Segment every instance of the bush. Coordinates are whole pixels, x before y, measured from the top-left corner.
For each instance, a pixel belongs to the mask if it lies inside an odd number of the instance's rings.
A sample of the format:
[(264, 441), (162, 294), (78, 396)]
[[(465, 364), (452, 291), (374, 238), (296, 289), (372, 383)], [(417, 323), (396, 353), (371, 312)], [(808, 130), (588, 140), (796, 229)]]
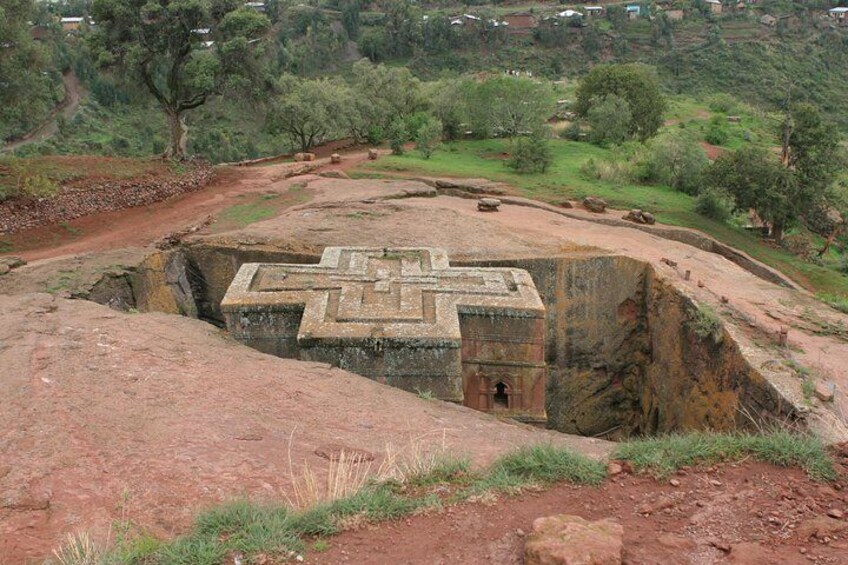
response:
[(814, 243), (811, 236), (805, 232), (789, 234), (785, 236), (782, 242), (783, 247), (796, 256), (803, 258), (808, 259), (812, 256)]
[(692, 194), (697, 193), (702, 172), (709, 162), (703, 149), (698, 143), (679, 130), (673, 130), (657, 138), (651, 143), (647, 166), (647, 179), (666, 184), (677, 190)]
[(389, 126), (387, 133), (388, 142), (393, 154), (396, 155), (402, 155), (404, 151), (403, 146), (409, 139), (409, 135), (406, 127), (406, 123), (400, 118), (396, 118)]
[(441, 140), (441, 135), (443, 127), (442, 122), (432, 117), (428, 116), (420, 125), (417, 130), (415, 137), (416, 148), (422, 155), (425, 159), (429, 159), (437, 147)]
[(592, 128), (589, 134), (589, 139), (592, 143), (600, 145), (618, 144), (622, 143), (630, 137), (632, 117), (629, 103), (625, 99), (613, 94), (608, 94), (599, 101), (592, 104), (587, 114), (588, 121)]
[(581, 129), (579, 121), (575, 121), (565, 128), (559, 133), (559, 138), (573, 141), (577, 141), (580, 139)]
[(580, 167), (580, 171), (583, 176), (589, 179), (598, 180), (620, 184), (626, 184), (634, 181), (633, 165), (628, 161), (608, 160), (603, 160), (591, 158)]
[(712, 145), (725, 145), (729, 140), (730, 136), (724, 116), (714, 116), (709, 123), (705, 135), (705, 140)]
[(720, 113), (729, 114), (735, 113), (738, 108), (738, 103), (734, 97), (725, 93), (719, 93), (710, 97), (708, 101), (708, 106), (711, 111)]
[(520, 137), (513, 142), (513, 149), (511, 158), (507, 162), (507, 166), (520, 173), (545, 173), (552, 162), (553, 158), (552, 152), (546, 139), (539, 135), (532, 135), (525, 137)]
[(701, 192), (695, 200), (695, 211), (699, 214), (714, 220), (722, 222), (726, 222), (731, 217), (733, 206), (731, 198), (717, 190), (713, 189), (708, 189)]

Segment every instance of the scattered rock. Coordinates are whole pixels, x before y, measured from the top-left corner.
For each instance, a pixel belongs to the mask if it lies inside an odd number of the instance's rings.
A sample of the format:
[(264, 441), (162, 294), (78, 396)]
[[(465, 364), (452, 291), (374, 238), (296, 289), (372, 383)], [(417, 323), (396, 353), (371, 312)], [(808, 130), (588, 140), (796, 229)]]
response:
[(372, 148), (368, 150), (368, 159), (371, 160), (375, 160), (378, 158), (379, 154), (377, 150)]
[(827, 516), (837, 519), (842, 519), (844, 515), (844, 514), (841, 510), (834, 508), (827, 510)]
[(477, 210), (483, 212), (497, 212), (501, 202), (499, 199), (491, 198), (482, 198), (478, 201)]
[(707, 540), (708, 544), (725, 553), (729, 553), (732, 548), (730, 544), (716, 538), (712, 538)]
[(566, 208), (570, 209), (574, 207), (573, 203), (571, 201), (565, 200), (558, 203), (558, 206), (562, 208)]
[(671, 267), (677, 267), (678, 263), (677, 262), (667, 258), (664, 257), (660, 259), (660, 262), (666, 264)]
[(315, 161), (316, 157), (315, 153), (304, 153), (295, 153), (294, 158), (295, 162), (308, 162)]
[(11, 270), (11, 269), (8, 265), (0, 263), (0, 276), (8, 274)]
[(653, 215), (638, 209), (633, 209), (624, 216), (623, 215), (623, 219), (629, 221), (640, 224), (647, 224), (651, 225), (655, 223), (655, 219)]
[(338, 153), (334, 153), (330, 156), (330, 160), (331, 164), (337, 164), (341, 163), (341, 157)]
[(525, 565), (618, 565), (622, 563), (622, 548), (623, 526), (611, 519), (590, 522), (578, 516), (558, 515), (536, 519), (525, 544)]
[(607, 206), (607, 202), (602, 199), (590, 196), (583, 199), (583, 206), (591, 212), (596, 213), (604, 213)]
[(608, 476), (615, 476), (621, 474), (623, 471), (623, 466), (619, 463), (615, 461), (608, 462), (607, 471)]
[(671, 486), (678, 487), (682, 484), (681, 483), (678, 479), (671, 479), (669, 482)]
[(822, 402), (830, 402), (834, 400), (835, 392), (835, 384), (826, 380), (821, 380), (815, 383), (814, 393)]
[(812, 537), (822, 540), (826, 537), (832, 537), (840, 534), (848, 529), (848, 522), (847, 522), (827, 516), (819, 516), (801, 522), (796, 529), (799, 540), (806, 540)]
[(0, 258), (0, 266), (5, 265), (11, 270), (27, 264), (25, 260), (19, 257), (11, 256)]

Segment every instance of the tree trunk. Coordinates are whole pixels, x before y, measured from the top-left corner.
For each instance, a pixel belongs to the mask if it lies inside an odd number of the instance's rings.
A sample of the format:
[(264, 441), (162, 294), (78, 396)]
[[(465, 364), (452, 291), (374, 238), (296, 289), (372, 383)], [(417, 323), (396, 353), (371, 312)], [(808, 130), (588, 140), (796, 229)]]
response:
[(169, 158), (177, 160), (183, 160), (186, 158), (187, 136), (188, 129), (185, 123), (185, 118), (182, 113), (170, 109), (166, 109), (170, 135), (169, 145), (165, 155)]
[(837, 237), (843, 232), (845, 228), (845, 223), (838, 225), (834, 228), (826, 239), (824, 246), (818, 250), (817, 254), (820, 258), (827, 252), (835, 239)]
[(785, 226), (783, 221), (776, 221), (772, 223), (771, 232), (772, 238), (778, 243), (782, 243)]

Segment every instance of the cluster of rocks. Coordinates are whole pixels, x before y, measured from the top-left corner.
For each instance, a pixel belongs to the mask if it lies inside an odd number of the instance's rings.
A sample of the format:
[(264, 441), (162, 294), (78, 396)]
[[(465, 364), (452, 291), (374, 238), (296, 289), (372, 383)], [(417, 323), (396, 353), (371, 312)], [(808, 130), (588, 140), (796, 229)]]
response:
[(637, 209), (633, 209), (626, 214), (623, 218), (625, 220), (640, 224), (644, 224), (653, 225), (656, 221), (654, 216), (650, 213)]
[(178, 177), (154, 178), (142, 178), (81, 183), (77, 181), (73, 188), (64, 187), (57, 196), (46, 198), (14, 198), (0, 203), (0, 234), (10, 234), (37, 227), (61, 222), (88, 215), (153, 204), (181, 194), (197, 191), (205, 186), (215, 174), (210, 164), (196, 164), (190, 171)]
[(17, 257), (10, 256), (8, 257), (0, 257), (0, 276), (7, 274), (12, 270), (21, 266), (26, 265), (26, 261), (21, 258)]
[(307, 153), (302, 152), (294, 154), (294, 160), (297, 162), (310, 162), (316, 160), (316, 154), (312, 153)]

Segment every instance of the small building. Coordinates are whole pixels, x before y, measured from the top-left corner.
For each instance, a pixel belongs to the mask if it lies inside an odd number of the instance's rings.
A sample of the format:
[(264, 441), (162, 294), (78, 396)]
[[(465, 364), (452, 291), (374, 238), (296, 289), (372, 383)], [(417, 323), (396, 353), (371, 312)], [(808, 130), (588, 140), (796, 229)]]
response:
[(705, 0), (706, 4), (708, 4), (711, 14), (721, 14), (723, 6), (722, 5), (721, 0)]
[(848, 22), (848, 7), (836, 7), (828, 10), (828, 14), (830, 18), (835, 20), (840, 23), (844, 23)]
[(535, 16), (529, 12), (518, 12), (510, 14), (504, 16), (504, 22), (510, 27), (510, 31), (514, 32), (533, 29), (537, 27), (538, 23)]
[(669, 20), (676, 21), (682, 21), (684, 18), (684, 11), (681, 9), (671, 9), (664, 12)]
[(568, 9), (563, 11), (556, 14), (557, 18), (562, 18), (569, 19), (577, 17), (582, 18), (584, 14), (570, 9)]
[(60, 21), (63, 32), (71, 32), (78, 31), (85, 20), (84, 17), (62, 17)]
[(267, 9), (265, 2), (247, 2), (243, 5), (246, 7), (254, 10), (261, 13), (266, 13)]
[(602, 15), (604, 10), (602, 6), (588, 6), (584, 7), (587, 17), (592, 17)]
[(462, 15), (450, 17), (450, 25), (455, 26), (463, 26), (467, 23), (478, 23), (482, 21), (480, 17), (474, 15), (468, 14), (462, 14)]
[(625, 9), (629, 19), (635, 19), (639, 17), (641, 12), (641, 5), (627, 5)]
[(768, 27), (776, 27), (777, 22), (777, 18), (771, 15), (766, 14), (761, 17), (759, 21), (761, 25)]

